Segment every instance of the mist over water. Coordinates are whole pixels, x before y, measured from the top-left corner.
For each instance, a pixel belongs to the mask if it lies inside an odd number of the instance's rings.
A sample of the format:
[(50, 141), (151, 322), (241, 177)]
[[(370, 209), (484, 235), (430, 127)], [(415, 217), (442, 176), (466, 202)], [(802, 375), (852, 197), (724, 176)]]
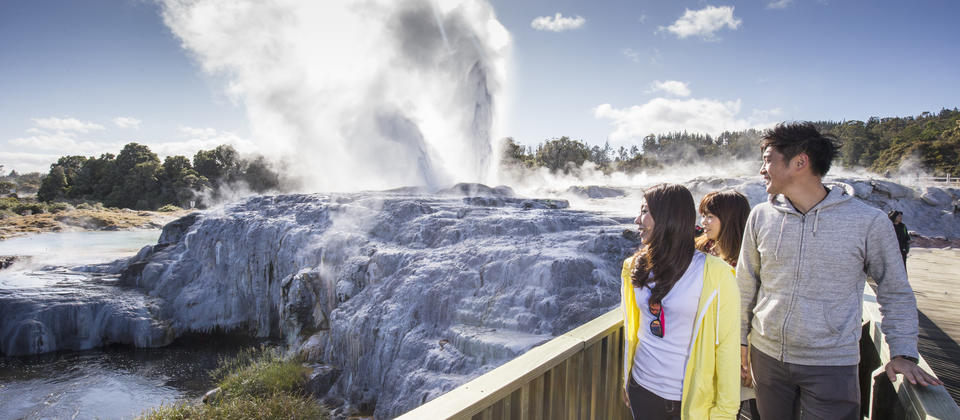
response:
[(510, 37), (487, 2), (479, 0), (380, 0), (336, 2), (201, 0), (162, 0), (164, 22), (209, 75), (225, 80), (227, 92), (245, 107), (251, 131), (259, 151), (282, 163), (284, 172), (299, 178), (302, 190), (340, 191), (389, 188), (412, 185), (437, 187), (459, 182), (489, 182), (493, 174), (493, 140), (498, 136), (510, 49)]

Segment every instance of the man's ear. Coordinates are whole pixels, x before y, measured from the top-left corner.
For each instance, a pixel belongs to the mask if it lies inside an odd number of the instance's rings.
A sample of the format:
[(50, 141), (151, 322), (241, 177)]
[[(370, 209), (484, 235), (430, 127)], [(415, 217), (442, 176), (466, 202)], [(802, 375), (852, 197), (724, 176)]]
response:
[(809, 156), (804, 153), (800, 153), (793, 158), (792, 158), (790, 163), (790, 167), (799, 170), (809, 167), (810, 161)]

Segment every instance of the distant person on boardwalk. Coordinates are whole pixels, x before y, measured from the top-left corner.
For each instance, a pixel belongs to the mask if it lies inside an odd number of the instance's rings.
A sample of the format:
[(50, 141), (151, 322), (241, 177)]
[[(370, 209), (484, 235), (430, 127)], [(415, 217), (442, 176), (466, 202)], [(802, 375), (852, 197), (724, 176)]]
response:
[(744, 352), (749, 351), (760, 416), (764, 419), (793, 419), (797, 403), (805, 418), (860, 419), (860, 394), (858, 376), (863, 291), (867, 275), (878, 283), (877, 297), (882, 315), (881, 329), (885, 334), (892, 360), (884, 367), (891, 381), (900, 373), (911, 383), (923, 385), (943, 384), (916, 365), (918, 324), (916, 302), (899, 256), (894, 229), (884, 213), (853, 198), (853, 188), (844, 184), (826, 186), (821, 182), (839, 148), (832, 137), (821, 135), (811, 123), (780, 124), (764, 133), (761, 146), (763, 163), (760, 172), (766, 182), (768, 201), (755, 206), (748, 217), (736, 273), (742, 298), (741, 342)]
[[(723, 190), (709, 193), (703, 197), (698, 206), (698, 211), (701, 216), (704, 233), (696, 238), (696, 248), (701, 251), (721, 258), (735, 269), (739, 256), (744, 229), (751, 208), (747, 199), (744, 195), (734, 190)], [(755, 394), (752, 388), (752, 377), (748, 367), (747, 353), (743, 352), (741, 362), (741, 418), (745, 417), (755, 420), (760, 419), (756, 404)]]
[(721, 259), (696, 250), (694, 238), (696, 215), (692, 194), (682, 185), (662, 184), (644, 191), (645, 201), (636, 220), (642, 244), (637, 253), (624, 261), (622, 275), (622, 304), (625, 333), (623, 398), (636, 419), (732, 419), (736, 417), (740, 399), (739, 350), (739, 294), (732, 268)]
[(902, 222), (902, 212), (894, 210), (887, 214), (892, 223), (893, 223), (904, 265), (906, 264), (907, 256), (909, 252), (911, 239), (906, 227)]

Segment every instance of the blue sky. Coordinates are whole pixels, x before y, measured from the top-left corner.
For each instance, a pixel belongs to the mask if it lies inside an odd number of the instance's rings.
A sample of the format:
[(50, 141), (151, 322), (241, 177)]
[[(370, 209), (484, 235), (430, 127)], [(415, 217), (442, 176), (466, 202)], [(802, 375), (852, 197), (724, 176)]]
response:
[[(503, 132), (530, 146), (563, 134), (594, 144), (628, 145), (647, 133), (685, 129), (708, 132), (763, 126), (782, 120), (865, 119), (871, 116), (904, 116), (960, 106), (960, 31), (955, 23), (960, 4), (949, 1), (821, 1), (815, 0), (724, 2), (680, 1), (591, 1), (489, 0), (500, 22), (512, 36), (512, 57), (508, 73), (510, 105)], [(210, 76), (162, 20), (160, 5), (146, 0), (29, 1), (2, 0), (0, 8), (0, 164), (19, 171), (44, 170), (60, 155), (114, 153), (128, 141), (144, 142), (161, 155), (193, 153), (226, 142), (248, 152), (270, 147), (253, 139), (244, 100), (228, 94), (224, 76)]]

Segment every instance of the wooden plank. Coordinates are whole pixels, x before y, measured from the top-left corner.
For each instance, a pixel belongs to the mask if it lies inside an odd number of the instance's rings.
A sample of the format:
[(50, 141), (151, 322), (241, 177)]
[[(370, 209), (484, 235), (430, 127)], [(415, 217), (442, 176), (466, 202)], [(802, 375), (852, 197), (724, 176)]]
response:
[(566, 418), (569, 420), (578, 420), (579, 413), (578, 412), (581, 401), (579, 400), (580, 392), (579, 386), (581, 379), (581, 361), (583, 356), (583, 352), (575, 353), (564, 365), (565, 373), (564, 394)]

